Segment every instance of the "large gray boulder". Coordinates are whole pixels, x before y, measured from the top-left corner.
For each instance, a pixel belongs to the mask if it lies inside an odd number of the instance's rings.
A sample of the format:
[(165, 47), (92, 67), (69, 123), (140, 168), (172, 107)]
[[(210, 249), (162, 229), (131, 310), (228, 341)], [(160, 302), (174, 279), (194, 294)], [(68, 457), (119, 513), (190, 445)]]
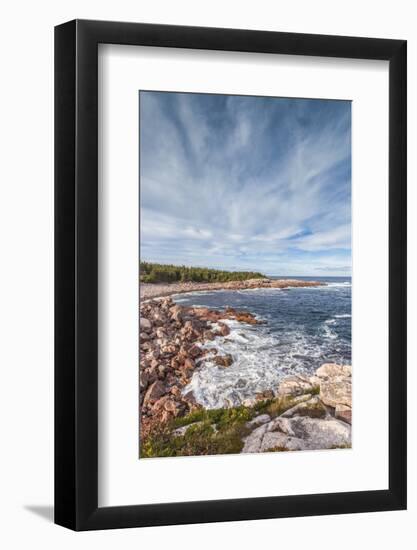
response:
[[(255, 428), (244, 440), (243, 453), (255, 453), (267, 451), (304, 450), (341, 448), (351, 447), (351, 405), (352, 399), (351, 376), (351, 366), (328, 363), (321, 366), (311, 378), (300, 374), (287, 377), (280, 382), (277, 395), (291, 402), (292, 406), (279, 416), (262, 424), (247, 423), (248, 428)], [(311, 395), (316, 394), (319, 389), (319, 395)]]
[(351, 444), (351, 429), (349, 425), (332, 417), (324, 419), (296, 416), (292, 418), (279, 417), (255, 429), (244, 441), (244, 446), (241, 453), (255, 453), (276, 450), (282, 450), (280, 451), (327, 449), (342, 447), (349, 447)]
[(326, 449), (350, 446), (351, 442), (351, 427), (347, 424), (334, 418), (322, 419), (318, 419), (306, 417), (296, 417), (289, 419), (284, 419), (289, 422), (283, 425), (282, 422), (275, 426), (269, 429), (277, 429), (293, 437), (296, 437), (304, 441), (307, 449)]

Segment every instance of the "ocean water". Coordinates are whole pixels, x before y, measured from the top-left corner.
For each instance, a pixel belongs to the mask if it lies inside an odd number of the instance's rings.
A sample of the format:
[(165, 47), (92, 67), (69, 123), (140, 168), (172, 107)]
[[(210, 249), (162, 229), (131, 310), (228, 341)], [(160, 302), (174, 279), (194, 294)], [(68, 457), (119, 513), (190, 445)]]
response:
[[(235, 361), (227, 368), (216, 366), (209, 358), (200, 363), (185, 391), (192, 390), (198, 402), (207, 408), (214, 408), (235, 406), (265, 390), (276, 390), (280, 380), (285, 376), (297, 373), (311, 374), (324, 362), (351, 363), (351, 279), (338, 277), (317, 278), (313, 279), (327, 282), (326, 286), (313, 288), (263, 289), (232, 291), (210, 291), (176, 295), (173, 300), (182, 305), (208, 307), (214, 309), (223, 309), (228, 306), (238, 309), (244, 309), (256, 315), (265, 324), (251, 325), (227, 320), (231, 333), (226, 337), (219, 337), (203, 346), (209, 349), (217, 348), (221, 354), (230, 353)], [(297, 277), (297, 279), (313, 280), (312, 277)]]

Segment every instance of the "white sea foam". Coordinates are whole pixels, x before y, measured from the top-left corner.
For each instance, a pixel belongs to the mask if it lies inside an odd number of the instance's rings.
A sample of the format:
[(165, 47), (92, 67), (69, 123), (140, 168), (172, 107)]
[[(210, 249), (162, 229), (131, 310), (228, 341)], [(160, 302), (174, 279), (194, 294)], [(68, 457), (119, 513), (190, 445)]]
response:
[(181, 295), (175, 295), (171, 296), (173, 297), (175, 302), (177, 303), (181, 303), (189, 301), (188, 300), (188, 298), (182, 297), (183, 298), (178, 297)]
[[(215, 353), (209, 354), (200, 361), (189, 384), (184, 388), (184, 393), (192, 390), (197, 401), (206, 408), (229, 407), (239, 405), (246, 399), (253, 399), (257, 393), (267, 390), (276, 391), (282, 378), (297, 373), (311, 374), (324, 362), (349, 361), (350, 345), (343, 335), (339, 337), (342, 325), (347, 324), (341, 319), (350, 317), (350, 314), (331, 315), (328, 319), (317, 323), (311, 322), (308, 316), (304, 318), (303, 305), (299, 300), (288, 302), (292, 293), (287, 298), (281, 289), (264, 289), (232, 290), (225, 300), (197, 297), (208, 292), (194, 292), (195, 299), (190, 300), (190, 293), (178, 296), (180, 300), (195, 305), (199, 302), (212, 309), (223, 309), (227, 305), (237, 308), (262, 311), (262, 316), (256, 318), (268, 321), (261, 325), (251, 325), (231, 320), (224, 321), (230, 328), (230, 334), (205, 343), (203, 348), (216, 350), (219, 355), (231, 354), (234, 362), (228, 367), (217, 366), (213, 360)], [(318, 308), (329, 299), (337, 299), (351, 284), (347, 283), (332, 283), (328, 286), (290, 289), (294, 292), (321, 290), (331, 292), (331, 297), (321, 294), (314, 294), (317, 298), (306, 298), (316, 300)], [(275, 311), (281, 311), (282, 304), (290, 303), (295, 307), (296, 315), (290, 307), (288, 314), (281, 317), (276, 315)], [(246, 294), (248, 300), (243, 300), (242, 294)], [(213, 302), (223, 305), (214, 307)], [(238, 300), (235, 295), (241, 295)]]
[(323, 336), (326, 338), (334, 340), (338, 338), (337, 333), (330, 328), (328, 323), (326, 321), (323, 325)]
[(252, 288), (242, 289), (235, 291), (239, 294), (251, 293), (254, 292), (258, 294), (266, 294), (271, 293), (282, 292), (282, 290), (286, 290), (287, 289), (279, 288), (268, 287), (264, 288), (260, 287), (261, 288)]
[(329, 325), (333, 325), (337, 322), (335, 318), (330, 318), (332, 319), (327, 319), (325, 322), (325, 324)]
[(351, 314), (341, 314), (339, 315), (335, 315), (334, 317), (338, 319), (339, 318), (351, 318)]
[[(267, 327), (259, 325), (254, 326), (243, 324), (233, 320), (224, 320), (231, 330), (227, 337), (220, 337), (213, 341), (205, 343), (203, 347), (208, 350), (216, 348), (219, 355), (231, 354), (234, 362), (228, 367), (219, 367), (211, 360), (214, 356), (209, 355), (200, 363), (188, 385), (184, 389), (184, 394), (192, 390), (197, 401), (206, 408), (215, 408), (236, 406), (246, 399), (255, 397), (256, 393), (268, 390), (276, 390), (282, 377), (292, 374), (308, 372), (304, 363), (321, 357), (323, 353), (322, 346), (308, 338), (301, 331), (292, 331), (277, 335), (271, 334)], [(327, 337), (333, 338), (333, 333)]]

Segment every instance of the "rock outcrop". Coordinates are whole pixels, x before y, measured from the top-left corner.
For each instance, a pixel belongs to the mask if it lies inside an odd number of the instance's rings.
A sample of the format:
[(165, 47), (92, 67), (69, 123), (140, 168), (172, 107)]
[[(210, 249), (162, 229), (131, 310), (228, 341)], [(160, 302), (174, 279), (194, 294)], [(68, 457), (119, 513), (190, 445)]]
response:
[[(188, 384), (199, 361), (203, 360), (207, 350), (202, 348), (202, 344), (219, 336), (227, 336), (230, 328), (222, 320), (232, 319), (247, 323), (254, 324), (258, 322), (254, 316), (248, 312), (228, 308), (224, 311), (212, 310), (205, 308), (189, 308), (177, 305), (169, 297), (142, 303), (140, 307), (140, 377), (141, 438), (145, 437), (154, 426), (163, 424), (175, 417), (184, 415), (199, 407), (191, 391), (184, 395), (182, 389)], [(214, 362), (225, 369), (233, 363), (232, 355), (215, 356)]]
[[(205, 349), (204, 342), (228, 336), (230, 330), (226, 320), (236, 320), (243, 323), (254, 324), (260, 322), (251, 313), (228, 308), (223, 311), (177, 305), (168, 297), (141, 303), (140, 309), (140, 402), (141, 416), (140, 437), (145, 439), (154, 428), (163, 426), (176, 417), (187, 415), (199, 407), (192, 392), (185, 393), (184, 388), (190, 381), (195, 370), (208, 353), (211, 362), (221, 368), (227, 368), (234, 362), (231, 354), (218, 354), (215, 349)], [(255, 453), (269, 451), (325, 449), (350, 446), (352, 409), (351, 366), (328, 363), (318, 368), (313, 376), (297, 374), (284, 378), (277, 388), (272, 388), (256, 395), (245, 406), (252, 407), (248, 421), (245, 426), (246, 436), (243, 441), (242, 453)], [(181, 437), (187, 434), (187, 427), (175, 429), (175, 436)], [(262, 403), (278, 405), (276, 408), (265, 408)], [(254, 415), (259, 410), (270, 413)]]
[(296, 396), (308, 393), (313, 391), (317, 387), (317, 383), (314, 377), (308, 377), (304, 375), (297, 374), (295, 375), (289, 376), (283, 379), (280, 384), (278, 388), (278, 394), (285, 396)]
[(350, 446), (351, 438), (351, 429), (349, 425), (334, 418), (320, 419), (301, 416), (296, 416), (292, 418), (280, 417), (257, 428), (246, 438), (242, 453), (254, 453), (278, 450), (284, 451), (328, 449), (333, 448)]
[[(277, 396), (286, 399), (290, 399), (292, 406), (273, 420), (267, 419), (267, 415), (262, 415), (247, 423), (247, 427), (253, 431), (245, 438), (242, 453), (255, 453), (269, 451), (285, 451), (342, 448), (351, 447), (351, 369), (350, 365), (324, 364), (316, 372), (314, 376), (310, 377), (298, 375), (287, 377), (281, 382), (278, 388)], [(306, 392), (315, 392), (314, 396)]]
[(320, 391), (320, 395), (323, 402), (327, 405), (335, 408), (342, 405), (346, 407), (351, 407), (351, 365), (324, 364), (316, 371), (316, 375), (319, 379)]

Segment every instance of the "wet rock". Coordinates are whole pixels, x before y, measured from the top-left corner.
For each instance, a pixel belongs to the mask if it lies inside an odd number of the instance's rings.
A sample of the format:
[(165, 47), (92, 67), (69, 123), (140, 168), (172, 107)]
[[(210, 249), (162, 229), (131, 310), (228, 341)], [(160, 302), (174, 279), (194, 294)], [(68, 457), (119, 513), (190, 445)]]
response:
[(226, 367), (227, 367), (231, 366), (233, 362), (233, 357), (229, 354), (225, 354), (227, 355), (220, 356), (218, 355), (211, 359), (217, 366)]
[(219, 327), (219, 331), (220, 335), (225, 336), (229, 335), (230, 333), (230, 329), (225, 323), (219, 322), (218, 325)]
[(257, 321), (254, 315), (246, 311), (238, 311), (233, 308), (228, 307), (227, 309), (226, 307), (225, 314), (226, 318), (233, 319), (237, 320), (237, 321), (246, 323), (251, 324), (257, 324)]
[(184, 362), (184, 368), (185, 368), (192, 371), (193, 370), (195, 369), (195, 363), (192, 358), (187, 358)]
[(193, 345), (188, 351), (189, 356), (194, 359), (202, 354), (202, 351), (200, 347), (196, 345)]
[(193, 391), (189, 391), (183, 395), (183, 399), (186, 401), (193, 403), (196, 403), (196, 400)]
[(191, 377), (195, 368), (195, 364), (193, 360), (191, 358), (187, 358), (184, 362), (179, 368), (180, 374), (184, 379), (184, 382), (187, 382)]
[(211, 314), (212, 316), (213, 311), (208, 308), (204, 307), (196, 307), (190, 309), (190, 312), (200, 318), (205, 318), (210, 316)]
[(237, 321), (242, 322), (249, 324), (256, 324), (258, 323), (254, 316), (249, 313), (245, 312), (241, 313), (238, 313), (235, 318)]

